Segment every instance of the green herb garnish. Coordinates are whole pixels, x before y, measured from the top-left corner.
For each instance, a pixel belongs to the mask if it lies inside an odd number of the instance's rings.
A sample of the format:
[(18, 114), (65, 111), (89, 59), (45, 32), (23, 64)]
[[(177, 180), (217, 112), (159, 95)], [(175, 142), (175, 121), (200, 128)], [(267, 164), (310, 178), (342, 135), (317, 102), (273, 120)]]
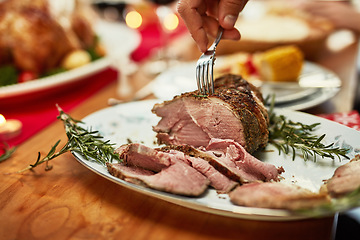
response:
[(64, 68), (62, 67), (58, 67), (56, 68), (51, 69), (46, 72), (42, 74), (40, 79), (43, 78), (47, 77), (61, 73), (68, 71)]
[(2, 142), (2, 146), (0, 146), (0, 151), (1, 149), (0, 153), (3, 152), (0, 156), (0, 162), (4, 161), (11, 157), (11, 155), (15, 152), (16, 148), (17, 147), (10, 147), (6, 142)]
[(298, 213), (302, 215), (315, 217), (318, 216), (327, 215), (331, 213), (334, 213), (343, 211), (360, 206), (360, 187), (353, 191), (348, 193), (341, 197), (337, 198), (333, 198), (327, 203), (317, 206), (311, 208), (294, 210)]
[(0, 86), (5, 86), (15, 84), (17, 83), (17, 71), (14, 66), (9, 65), (5, 65), (0, 67)]
[[(33, 164), (31, 164), (26, 168), (18, 172), (23, 172), (34, 168), (43, 163), (46, 163), (64, 153), (72, 151), (80, 154), (87, 160), (97, 161), (98, 162), (105, 165), (106, 162), (111, 162), (114, 160), (120, 161), (118, 155), (114, 153), (114, 149), (113, 144), (109, 143), (109, 141), (104, 141), (102, 136), (98, 136), (98, 131), (90, 131), (82, 127), (77, 123), (82, 123), (81, 121), (73, 119), (70, 115), (66, 114), (58, 105), (59, 114), (58, 118), (63, 122), (68, 140), (64, 146), (60, 150), (56, 152), (56, 149), (60, 142), (60, 139), (55, 143), (45, 157), (41, 158), (41, 156), (39, 151), (37, 161)], [(50, 170), (52, 168), (47, 165), (46, 170)]]
[(194, 94), (193, 96), (195, 97), (202, 98), (207, 98), (208, 96), (209, 95), (201, 94), (197, 94), (199, 95)]
[(289, 120), (283, 115), (277, 115), (273, 112), (274, 104), (272, 103), (269, 113), (270, 126), (269, 127), (269, 142), (279, 150), (279, 154), (282, 152), (286, 154), (292, 153), (292, 159), (294, 160), (299, 150), (306, 161), (312, 156), (315, 161), (317, 156), (324, 158), (329, 158), (333, 159), (341, 156), (350, 159), (347, 155), (348, 149), (344, 149), (339, 147), (334, 147), (334, 143), (325, 146), (322, 142), (326, 134), (319, 136), (313, 133), (320, 124), (321, 123), (315, 123), (309, 125)]

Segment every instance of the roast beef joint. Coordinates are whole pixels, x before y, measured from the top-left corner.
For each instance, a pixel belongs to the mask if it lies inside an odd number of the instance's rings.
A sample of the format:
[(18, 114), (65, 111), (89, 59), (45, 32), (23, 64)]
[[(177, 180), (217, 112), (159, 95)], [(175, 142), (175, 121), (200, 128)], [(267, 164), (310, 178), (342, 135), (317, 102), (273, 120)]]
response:
[(152, 148), (139, 143), (124, 144), (116, 150), (122, 160), (122, 163), (107, 163), (107, 167), (110, 174), (131, 183), (174, 194), (193, 197), (203, 196), (210, 188), (214, 189), (220, 194), (228, 194), (230, 201), (237, 205), (255, 207), (288, 209), (307, 208), (326, 203), (329, 199), (328, 195), (323, 193), (314, 193), (293, 184), (283, 183), (281, 174), (285, 171), (282, 166), (275, 166), (255, 158), (252, 154), (267, 145), (269, 136), (269, 117), (260, 90), (246, 81), (240, 76), (228, 74), (216, 79), (214, 95), (203, 96), (197, 91), (189, 92), (176, 96), (171, 100), (154, 105), (152, 110), (160, 119), (157, 125), (153, 127), (159, 147)]

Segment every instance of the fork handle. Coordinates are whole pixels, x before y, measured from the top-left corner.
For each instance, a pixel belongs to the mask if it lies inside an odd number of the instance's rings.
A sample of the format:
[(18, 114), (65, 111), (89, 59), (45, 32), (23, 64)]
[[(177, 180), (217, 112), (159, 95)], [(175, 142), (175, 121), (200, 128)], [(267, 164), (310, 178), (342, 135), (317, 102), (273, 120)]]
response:
[(217, 36), (214, 42), (213, 43), (210, 48), (211, 50), (215, 50), (221, 39), (223, 34), (224, 29), (220, 26), (219, 25)]

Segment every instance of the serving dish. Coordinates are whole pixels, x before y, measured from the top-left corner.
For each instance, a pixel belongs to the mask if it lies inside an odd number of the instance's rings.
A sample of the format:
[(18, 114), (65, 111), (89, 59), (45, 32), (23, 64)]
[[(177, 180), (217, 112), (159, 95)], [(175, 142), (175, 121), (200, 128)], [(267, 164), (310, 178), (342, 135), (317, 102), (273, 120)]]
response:
[(101, 40), (102, 41), (107, 52), (111, 52), (104, 57), (78, 68), (73, 69), (68, 71), (46, 77), (18, 84), (0, 87), (0, 100), (21, 96), (27, 94), (34, 94), (40, 91), (54, 89), (58, 87), (78, 81), (103, 70), (111, 65), (115, 57), (128, 57), (132, 50), (136, 48), (140, 42), (140, 36), (136, 31), (126, 27), (126, 25), (118, 23), (112, 23), (101, 20), (96, 23), (94, 27)]
[[(166, 201), (186, 207), (215, 214), (238, 218), (260, 220), (285, 221), (302, 219), (316, 216), (317, 217), (328, 216), (335, 213), (331, 210), (316, 212), (311, 215), (283, 210), (243, 207), (232, 204), (227, 196), (223, 194), (217, 194), (215, 190), (209, 188), (206, 193), (200, 197), (186, 197), (162, 192), (132, 184), (124, 181), (109, 174), (105, 166), (97, 162), (84, 159), (80, 154), (73, 153), (74, 157), (82, 164), (95, 173), (122, 186), (147, 195)], [(156, 125), (160, 119), (150, 111), (155, 103), (160, 102), (159, 100), (147, 100), (122, 104), (104, 109), (93, 113), (82, 119), (86, 127), (98, 131), (106, 139), (115, 144), (116, 147), (129, 142), (138, 142), (150, 147), (156, 147), (155, 140), (155, 132), (152, 131), (152, 126)], [(282, 174), (285, 182), (294, 182), (298, 185), (313, 191), (317, 192), (325, 179), (330, 178), (337, 167), (350, 161), (346, 159), (317, 159), (317, 161), (304, 161), (300, 156), (292, 161), (292, 156), (288, 156), (283, 154), (280, 155), (270, 144), (265, 151), (258, 152), (254, 155), (260, 160), (274, 164), (276, 166), (283, 166), (286, 172)], [(292, 120), (301, 122), (307, 124), (320, 123), (320, 127), (316, 130), (316, 134), (326, 134), (324, 141), (325, 144), (334, 143), (334, 145), (344, 148), (349, 148), (348, 156), (351, 158), (360, 152), (360, 145), (358, 139), (360, 139), (360, 132), (329, 120), (304, 113), (285, 109), (276, 109), (276, 114), (281, 114)]]

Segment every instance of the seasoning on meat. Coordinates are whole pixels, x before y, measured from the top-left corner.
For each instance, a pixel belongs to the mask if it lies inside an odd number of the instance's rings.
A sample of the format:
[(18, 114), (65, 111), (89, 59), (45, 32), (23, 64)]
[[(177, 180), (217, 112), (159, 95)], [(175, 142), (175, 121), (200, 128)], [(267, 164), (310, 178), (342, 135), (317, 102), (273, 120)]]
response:
[(162, 119), (152, 128), (157, 134), (158, 142), (168, 145), (190, 145), (194, 147), (206, 147), (212, 138), (224, 139), (232, 139), (240, 144), (251, 154), (258, 149), (266, 146), (269, 134), (268, 127), (268, 114), (263, 104), (263, 100), (261, 94), (256, 87), (247, 82), (239, 76), (229, 74), (220, 78), (215, 81), (215, 94), (208, 96), (199, 96), (199, 91), (184, 93), (160, 104), (156, 104), (151, 111)]

